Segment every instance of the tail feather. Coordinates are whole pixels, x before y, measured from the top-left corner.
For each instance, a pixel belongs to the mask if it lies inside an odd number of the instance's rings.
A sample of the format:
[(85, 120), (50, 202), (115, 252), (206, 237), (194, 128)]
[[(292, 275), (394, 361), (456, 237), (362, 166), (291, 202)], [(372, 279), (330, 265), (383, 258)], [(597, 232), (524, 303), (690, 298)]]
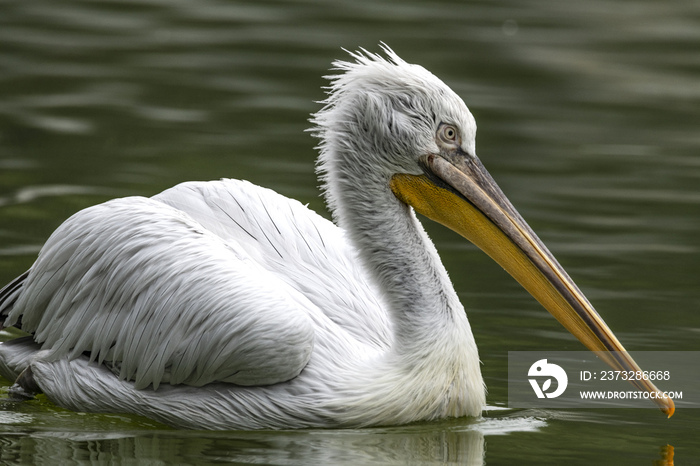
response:
[(12, 309), (22, 291), (26, 279), (30, 271), (27, 271), (16, 278), (0, 290), (0, 329), (4, 327), (4, 322), (9, 313)]

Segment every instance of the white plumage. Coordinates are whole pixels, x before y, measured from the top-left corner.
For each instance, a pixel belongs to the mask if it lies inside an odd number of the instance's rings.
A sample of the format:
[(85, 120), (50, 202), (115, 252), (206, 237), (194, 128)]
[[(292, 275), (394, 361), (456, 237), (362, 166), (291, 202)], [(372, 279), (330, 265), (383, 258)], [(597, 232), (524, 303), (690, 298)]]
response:
[[(426, 104), (473, 122), (464, 105), (448, 88), (423, 68), (407, 64), (387, 49), (390, 60), (367, 54), (355, 54), (356, 63), (336, 62), (336, 68), (345, 72), (335, 77), (326, 107), (314, 117), (322, 144), (321, 170), (326, 176), (328, 200), (341, 229), (294, 201), (244, 181), (186, 182), (151, 198), (133, 197), (114, 200), (80, 211), (55, 230), (26, 277), (4, 293), (5, 326), (17, 324), (35, 337), (0, 345), (0, 367), (6, 378), (15, 378), (30, 365), (33, 380), (52, 401), (73, 410), (132, 412), (186, 428), (285, 428), (390, 424), (449, 416), (478, 415), (486, 399), (475, 344), (462, 308), (433, 247), (411, 210), (396, 199), (387, 185), (396, 163), (413, 164), (410, 171), (417, 173), (414, 142), (392, 135), (394, 147), (385, 147), (387, 134), (376, 134), (373, 141), (343, 139), (360, 138), (390, 117), (394, 131), (411, 131), (409, 116), (381, 106), (392, 102), (418, 115)], [(421, 96), (411, 95), (411, 89), (428, 83), (455, 102), (410, 102), (414, 98), (431, 99), (430, 91)], [(346, 111), (359, 112), (372, 127), (358, 128), (343, 121)], [(411, 149), (410, 159), (401, 163), (395, 150)], [(365, 212), (346, 213), (347, 205), (360, 202)], [(385, 88), (391, 91), (386, 102), (378, 101)], [(362, 179), (372, 168), (380, 170), (370, 179)], [(348, 151), (360, 151), (352, 159), (345, 157)], [(432, 128), (422, 143), (432, 141)], [(380, 153), (370, 147), (375, 143), (382, 145)], [(371, 185), (383, 177), (383, 186)], [(373, 249), (361, 251), (369, 241)]]
[[(479, 415), (486, 400), (476, 346), (467, 318), (435, 249), (409, 204), (468, 237), (511, 270), (517, 279), (542, 273), (565, 301), (551, 303), (552, 292), (538, 281), (522, 282), (554, 314), (585, 315), (586, 325), (596, 327), (600, 318), (490, 179), (475, 155), (475, 121), (460, 98), (423, 67), (408, 64), (386, 47), (387, 59), (364, 52), (352, 55), (356, 62), (336, 62), (325, 107), (314, 116), (314, 134), (321, 139), (319, 165), (327, 201), (338, 227), (295, 201), (244, 181), (186, 182), (151, 198), (135, 197), (114, 200), (80, 211), (55, 230), (29, 271), (0, 291), (0, 314), (6, 316), (5, 326), (16, 325), (34, 336), (0, 344), (0, 374), (17, 382), (15, 391), (41, 391), (60, 406), (79, 411), (136, 413), (183, 428), (230, 429), (333, 427), (396, 424), (454, 416)], [(599, 342), (575, 326), (566, 326), (594, 350)], [(608, 327), (596, 331), (604, 348), (614, 348), (608, 340)], [(492, 239), (502, 246), (489, 249)]]

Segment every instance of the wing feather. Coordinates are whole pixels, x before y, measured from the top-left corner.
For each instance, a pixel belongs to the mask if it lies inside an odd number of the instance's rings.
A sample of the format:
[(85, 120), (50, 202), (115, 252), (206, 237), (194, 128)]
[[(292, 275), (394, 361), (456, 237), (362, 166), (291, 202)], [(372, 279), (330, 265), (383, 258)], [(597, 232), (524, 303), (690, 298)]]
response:
[(308, 314), (288, 292), (296, 292), (256, 264), (242, 247), (209, 232), (186, 214), (155, 200), (133, 197), (112, 201), (83, 210), (66, 221), (47, 242), (23, 284), (23, 291), (10, 310), (6, 324), (11, 325), (21, 317), (23, 329), (35, 333), (35, 339), (51, 350), (49, 360), (77, 356), (88, 350), (97, 361), (111, 361), (117, 365), (122, 379), (133, 379), (137, 388), (156, 387), (163, 381), (200, 386), (217, 380), (243, 384), (266, 384), (279, 382), (296, 376), (306, 364), (313, 348), (314, 330)]
[(202, 385), (217, 381), (245, 385), (270, 384), (296, 377), (310, 358), (316, 332), (332, 333), (338, 345), (342, 341), (383, 349), (390, 344), (391, 329), (376, 290), (357, 261), (356, 253), (339, 229), (298, 202), (243, 181), (223, 180), (215, 182), (186, 182), (149, 199), (138, 197), (118, 199), (80, 211), (61, 225), (48, 240), (30, 271), (0, 291), (0, 313), (7, 315), (6, 326), (20, 322), (48, 352), (47, 359), (74, 358), (88, 351), (91, 360), (108, 364), (122, 379), (133, 380), (137, 388), (158, 387), (160, 383)]
[(360, 263), (356, 251), (347, 240), (343, 231), (296, 200), (287, 198), (273, 191), (244, 181), (223, 179), (219, 181), (182, 183), (153, 197), (188, 214), (204, 227), (227, 241), (233, 241), (243, 246), (257, 264), (306, 297), (329, 318), (359, 341), (375, 348), (388, 348), (391, 338), (390, 322), (380, 298), (381, 294)]

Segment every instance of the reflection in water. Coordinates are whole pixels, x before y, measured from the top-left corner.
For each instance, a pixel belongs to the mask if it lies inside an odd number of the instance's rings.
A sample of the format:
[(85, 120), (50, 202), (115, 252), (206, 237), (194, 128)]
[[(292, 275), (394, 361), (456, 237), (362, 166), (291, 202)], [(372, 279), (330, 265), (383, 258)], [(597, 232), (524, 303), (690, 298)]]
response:
[[(219, 432), (156, 430), (97, 432), (55, 430), (11, 433), (0, 436), (0, 460), (5, 463), (46, 465), (98, 463), (179, 464), (196, 464), (201, 465), (226, 463), (292, 465), (437, 465), (456, 464), (472, 466), (499, 463), (505, 457), (508, 465), (519, 458), (524, 465), (533, 449), (540, 452), (538, 457), (550, 456), (553, 447), (558, 453), (550, 457), (550, 464), (558, 464), (569, 455), (563, 446), (528, 444), (524, 451), (521, 444), (512, 442), (513, 434), (540, 433), (547, 425), (544, 421), (531, 417), (519, 417), (515, 411), (504, 418), (487, 418), (477, 421), (454, 420), (437, 424), (419, 424), (401, 427), (352, 430), (319, 430), (252, 432)], [(651, 463), (655, 466), (674, 466), (674, 447), (665, 444), (650, 458), (648, 447), (637, 453), (643, 464)], [(488, 450), (491, 455), (486, 455), (487, 445), (494, 436), (505, 439), (506, 444), (513, 444), (510, 452)], [(597, 454), (592, 455), (603, 464), (616, 464), (614, 455), (609, 457), (602, 451)]]
[(315, 431), (259, 433), (236, 432), (226, 433), (191, 432), (189, 436), (174, 432), (157, 432), (146, 435), (83, 435), (67, 432), (37, 433), (19, 436), (6, 436), (0, 439), (3, 461), (51, 465), (82, 462), (119, 463), (128, 462), (168, 464), (187, 463), (200, 465), (227, 462), (291, 465), (361, 464), (372, 465), (445, 464), (482, 465), (484, 461), (484, 436), (477, 428), (461, 431), (440, 430), (428, 431), (421, 429), (416, 431), (380, 430), (374, 431)]
[(665, 445), (660, 448), (660, 453), (661, 459), (655, 460), (652, 462), (653, 466), (674, 466), (674, 447), (670, 445)]

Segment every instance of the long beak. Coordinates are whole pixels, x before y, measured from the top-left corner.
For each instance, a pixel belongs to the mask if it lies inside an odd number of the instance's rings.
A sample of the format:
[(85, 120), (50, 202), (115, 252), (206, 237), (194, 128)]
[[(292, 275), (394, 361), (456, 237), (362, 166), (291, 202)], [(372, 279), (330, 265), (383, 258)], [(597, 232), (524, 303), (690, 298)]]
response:
[[(590, 350), (596, 352), (613, 369), (623, 371), (640, 371), (639, 367), (561, 266), (508, 200), (478, 159), (459, 152), (445, 156), (431, 154), (422, 158), (425, 175), (395, 174), (391, 180), (391, 189), (397, 197), (423, 215), (448, 227), (478, 246), (507, 271), (567, 329)], [(675, 409), (673, 401), (665, 396), (648, 380), (633, 380), (632, 384), (638, 389), (656, 394), (652, 398), (668, 417), (672, 416)]]

